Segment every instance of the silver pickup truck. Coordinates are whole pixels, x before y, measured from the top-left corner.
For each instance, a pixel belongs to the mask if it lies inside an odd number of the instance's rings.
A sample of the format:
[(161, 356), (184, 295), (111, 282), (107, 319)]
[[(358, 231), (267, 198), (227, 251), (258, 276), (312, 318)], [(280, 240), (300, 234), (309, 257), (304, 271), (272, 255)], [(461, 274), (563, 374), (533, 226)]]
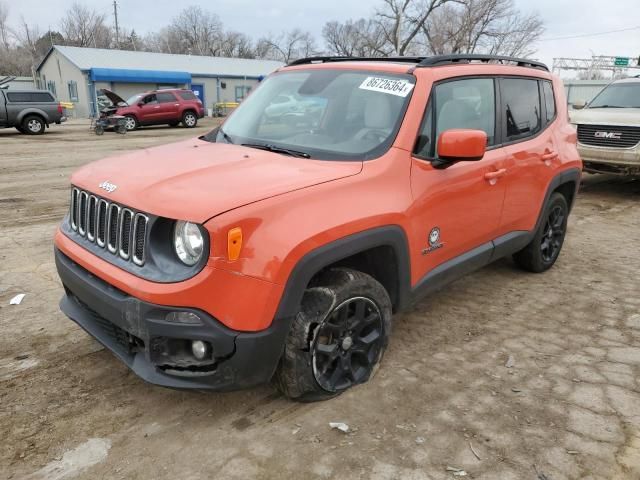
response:
[(42, 134), (51, 123), (59, 124), (66, 121), (65, 109), (50, 92), (43, 90), (10, 90), (0, 89), (0, 128), (7, 128), (14, 127), (22, 133), (33, 135)]

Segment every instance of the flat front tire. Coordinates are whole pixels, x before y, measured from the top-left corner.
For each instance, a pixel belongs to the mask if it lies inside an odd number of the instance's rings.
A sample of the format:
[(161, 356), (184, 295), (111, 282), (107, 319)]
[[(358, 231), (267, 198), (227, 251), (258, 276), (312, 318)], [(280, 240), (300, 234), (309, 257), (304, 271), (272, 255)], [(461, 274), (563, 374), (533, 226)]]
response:
[(553, 266), (559, 255), (563, 245), (566, 233), (569, 210), (567, 201), (561, 193), (555, 192), (551, 196), (545, 208), (541, 222), (531, 242), (523, 249), (512, 256), (515, 262), (525, 270), (536, 273), (544, 272)]
[(353, 386), (366, 382), (375, 374), (388, 344), (391, 327), (392, 310), (390, 298), (384, 287), (372, 277), (359, 271), (337, 267), (326, 272), (313, 282), (305, 292), (299, 312), (294, 320), (286, 341), (283, 355), (275, 375), (276, 386), (288, 398), (306, 402), (323, 400), (335, 397)]

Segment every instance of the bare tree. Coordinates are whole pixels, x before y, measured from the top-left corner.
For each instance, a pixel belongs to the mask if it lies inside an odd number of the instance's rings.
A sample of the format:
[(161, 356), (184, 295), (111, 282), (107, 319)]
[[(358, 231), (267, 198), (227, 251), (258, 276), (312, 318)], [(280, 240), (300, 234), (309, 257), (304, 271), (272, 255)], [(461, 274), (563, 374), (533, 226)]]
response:
[(436, 12), (422, 28), (427, 51), (434, 54), (463, 53), (484, 53), (517, 56), (527, 56), (534, 52), (531, 46), (544, 32), (542, 21), (537, 14), (522, 15), (515, 7), (513, 0), (459, 0), (445, 6)]
[(269, 36), (261, 38), (257, 43), (256, 48), (256, 56), (288, 63), (296, 59), (312, 56), (317, 54), (318, 50), (313, 37), (309, 32), (305, 32), (299, 29), (295, 29), (276, 36)]
[(188, 53), (196, 55), (214, 55), (219, 48), (223, 33), (222, 24), (219, 18), (216, 14), (206, 11), (197, 6), (191, 6), (184, 9), (178, 16), (174, 18), (168, 28), (168, 45), (172, 53)]
[(106, 22), (106, 16), (81, 4), (76, 2), (67, 11), (61, 22), (62, 32), (68, 44), (83, 47), (108, 48), (112, 46), (113, 33)]
[(452, 0), (383, 0), (382, 8), (376, 11), (375, 18), (380, 27), (386, 41), (390, 48), (392, 54), (403, 56), (412, 53), (418, 53), (415, 49), (416, 41), (418, 36), (434, 11)]
[(242, 58), (255, 58), (255, 51), (251, 39), (246, 35), (242, 33), (233, 31), (229, 31), (222, 34), (216, 55), (225, 57)]
[(326, 23), (323, 29), (323, 35), (328, 52), (332, 54), (343, 56), (351, 56), (368, 57), (383, 56), (388, 54), (388, 48), (380, 25), (376, 22), (370, 19), (360, 19), (355, 21), (349, 20), (343, 23), (333, 21)]
[(7, 5), (2, 1), (0, 1), (0, 45), (4, 50), (8, 50), (10, 47), (11, 32), (8, 24), (8, 20), (9, 10)]

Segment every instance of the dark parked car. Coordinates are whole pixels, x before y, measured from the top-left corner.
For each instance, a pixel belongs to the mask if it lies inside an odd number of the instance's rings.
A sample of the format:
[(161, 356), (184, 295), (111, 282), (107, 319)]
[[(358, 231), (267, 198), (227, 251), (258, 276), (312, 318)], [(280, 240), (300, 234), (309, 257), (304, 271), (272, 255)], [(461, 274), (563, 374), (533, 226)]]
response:
[(126, 101), (113, 92), (105, 90), (103, 92), (117, 108), (114, 114), (125, 116), (127, 129), (132, 130), (145, 125), (167, 124), (171, 126), (177, 126), (180, 122), (187, 128), (192, 128), (196, 126), (199, 118), (204, 118), (204, 108), (201, 102), (191, 90), (179, 89), (164, 89), (134, 95)]
[(33, 135), (42, 134), (51, 123), (59, 124), (66, 121), (65, 110), (50, 92), (42, 90), (10, 90), (0, 89), (0, 128), (7, 128), (14, 127), (22, 133)]

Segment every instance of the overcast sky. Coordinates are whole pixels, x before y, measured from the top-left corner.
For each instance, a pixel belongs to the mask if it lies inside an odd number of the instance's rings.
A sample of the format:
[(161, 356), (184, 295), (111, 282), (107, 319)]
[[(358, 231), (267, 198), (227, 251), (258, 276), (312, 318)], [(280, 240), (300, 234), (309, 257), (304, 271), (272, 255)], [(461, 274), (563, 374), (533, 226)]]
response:
[[(183, 2), (172, 0), (118, 0), (120, 23), (124, 28), (134, 28), (140, 35), (161, 28), (184, 6), (194, 4), (213, 11), (219, 15), (227, 29), (237, 30), (255, 37), (298, 27), (313, 32), (321, 45), (321, 29), (326, 21), (369, 16), (377, 2), (373, 0), (222, 0), (210, 1), (194, 0)], [(555, 56), (588, 57), (594, 54), (640, 57), (640, 0), (514, 0), (524, 12), (535, 8), (541, 15), (545, 23), (546, 31), (542, 41), (537, 45), (538, 51), (536, 57), (550, 64)], [(72, 4), (74, 0), (21, 0), (8, 2), (11, 23), (17, 23), (23, 15), (28, 23), (36, 23), (44, 30), (57, 28), (64, 11)], [(112, 0), (86, 0), (82, 2), (109, 15), (109, 19), (113, 20)], [(556, 39), (560, 37), (594, 34), (603, 32), (633, 28), (629, 31), (571, 39)]]

